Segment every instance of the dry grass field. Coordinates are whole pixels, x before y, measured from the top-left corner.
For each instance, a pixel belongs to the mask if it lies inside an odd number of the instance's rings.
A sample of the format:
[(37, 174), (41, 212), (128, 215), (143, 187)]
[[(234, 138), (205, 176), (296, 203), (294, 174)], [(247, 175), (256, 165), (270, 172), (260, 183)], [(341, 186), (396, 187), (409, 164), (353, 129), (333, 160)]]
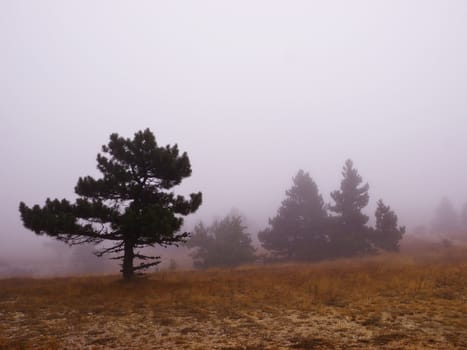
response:
[(316, 264), (297, 264), (245, 267), (229, 270), (185, 271), (162, 271), (125, 284), (118, 276), (94, 277), (76, 277), (53, 279), (0, 279), (0, 349), (222, 349), (226, 350), (295, 349), (467, 349), (467, 250), (452, 248), (430, 254), (412, 255), (389, 255)]

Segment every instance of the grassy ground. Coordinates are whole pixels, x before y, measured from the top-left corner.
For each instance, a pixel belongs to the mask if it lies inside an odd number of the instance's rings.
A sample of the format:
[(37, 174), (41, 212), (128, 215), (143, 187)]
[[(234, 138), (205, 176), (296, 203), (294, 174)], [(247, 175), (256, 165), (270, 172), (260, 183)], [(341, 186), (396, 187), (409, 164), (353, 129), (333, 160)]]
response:
[(467, 349), (467, 249), (448, 249), (426, 256), (392, 255), (315, 264), (299, 264), (246, 267), (230, 270), (186, 271), (160, 272), (126, 284), (117, 276), (95, 277), (75, 277), (55, 279), (14, 279), (0, 280), (0, 349), (107, 349), (222, 349), (226, 350), (293, 349)]

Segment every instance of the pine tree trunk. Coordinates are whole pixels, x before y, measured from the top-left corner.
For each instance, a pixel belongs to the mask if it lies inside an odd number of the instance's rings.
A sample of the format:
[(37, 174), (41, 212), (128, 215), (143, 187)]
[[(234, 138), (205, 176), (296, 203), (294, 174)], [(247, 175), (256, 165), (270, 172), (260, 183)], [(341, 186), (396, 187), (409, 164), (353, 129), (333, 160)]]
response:
[(122, 268), (123, 277), (125, 280), (129, 280), (134, 276), (133, 261), (134, 257), (133, 246), (132, 242), (128, 241), (125, 241), (124, 246), (124, 254)]

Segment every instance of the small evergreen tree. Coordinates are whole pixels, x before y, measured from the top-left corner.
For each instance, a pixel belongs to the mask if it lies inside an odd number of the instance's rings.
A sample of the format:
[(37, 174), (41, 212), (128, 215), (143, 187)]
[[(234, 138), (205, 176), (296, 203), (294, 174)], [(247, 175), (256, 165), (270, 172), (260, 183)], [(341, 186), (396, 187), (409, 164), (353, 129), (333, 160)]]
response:
[(368, 193), (369, 187), (368, 183), (361, 186), (362, 178), (353, 166), (353, 162), (349, 158), (346, 162), (343, 168), (342, 174), (343, 178), (341, 182), (340, 189), (332, 192), (330, 197), (334, 200), (335, 204), (330, 206), (329, 209), (339, 215), (342, 224), (354, 229), (361, 229), (368, 221), (368, 216), (364, 215), (361, 211), (369, 203), (369, 195)]
[(376, 247), (388, 251), (399, 251), (399, 242), (405, 232), (405, 227), (398, 227), (398, 217), (390, 207), (384, 204), (382, 200), (377, 201), (377, 208), (375, 212), (376, 222), (376, 228), (372, 236), (372, 240)]
[[(157, 245), (166, 246), (183, 242), (190, 234), (186, 232), (179, 232), (183, 222), (182, 216), (195, 212), (201, 204), (202, 197), (201, 193), (191, 194), (189, 200), (168, 191), (191, 174), (191, 165), (186, 152), (180, 155), (177, 145), (173, 146), (159, 147), (152, 132), (147, 129), (135, 134), (133, 139), (126, 139), (115, 133), (110, 136), (110, 142), (102, 147), (103, 154), (97, 154), (97, 167), (103, 178), (95, 179), (89, 176), (79, 179), (74, 191), (78, 196), (75, 203), (71, 203), (67, 200), (47, 199), (44, 206), (35, 205), (31, 208), (21, 201), (19, 209), (24, 226), (38, 234), (45, 234), (71, 244), (112, 242), (111, 246), (100, 251), (100, 255), (107, 253), (121, 254), (113, 258), (123, 260), (121, 270), (125, 279), (131, 278), (136, 271), (160, 264), (159, 257), (145, 255), (136, 249)], [(141, 261), (139, 265), (134, 265), (135, 258)]]
[(362, 209), (367, 206), (369, 199), (368, 191), (369, 187), (368, 183), (362, 185), (362, 178), (354, 167), (352, 160), (348, 159), (345, 164), (342, 173), (343, 178), (341, 182), (340, 189), (332, 192), (330, 197), (334, 200), (334, 204), (329, 206), (330, 210), (338, 215), (334, 217), (331, 239), (335, 256), (352, 256), (358, 254), (364, 254), (372, 251), (369, 239), (369, 230), (366, 225), (369, 217), (362, 213)]
[(243, 225), (241, 216), (237, 215), (229, 215), (219, 221), (216, 220), (211, 226), (205, 226), (202, 222), (197, 225), (191, 238), (187, 243), (187, 247), (196, 249), (192, 255), (194, 259), (194, 266), (199, 268), (218, 267), (232, 267), (253, 262), (256, 258), (255, 253), (255, 249), (252, 245), (251, 236), (245, 231), (246, 227)]
[(269, 220), (269, 227), (259, 233), (258, 237), (264, 248), (272, 252), (274, 256), (280, 259), (299, 260), (317, 260), (323, 258), (324, 251), (323, 248), (327, 243), (327, 239), (324, 232), (327, 215), (322, 196), (319, 194), (317, 186), (310, 176), (301, 169), (293, 179), (293, 185), (290, 189), (286, 191), (286, 197), (279, 208), (275, 217)]

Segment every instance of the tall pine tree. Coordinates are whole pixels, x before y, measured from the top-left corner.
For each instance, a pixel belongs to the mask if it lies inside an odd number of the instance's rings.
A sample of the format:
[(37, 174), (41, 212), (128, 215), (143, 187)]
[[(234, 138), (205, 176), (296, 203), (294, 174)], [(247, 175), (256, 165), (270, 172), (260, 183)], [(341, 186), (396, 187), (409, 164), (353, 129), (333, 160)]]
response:
[(362, 184), (362, 178), (354, 167), (352, 160), (348, 159), (345, 163), (342, 172), (343, 178), (340, 185), (340, 190), (332, 191), (331, 196), (335, 203), (328, 208), (337, 215), (333, 218), (334, 222), (331, 239), (334, 255), (339, 256), (350, 256), (368, 253), (372, 250), (369, 238), (369, 230), (366, 224), (368, 221), (368, 216), (362, 213), (362, 209), (366, 207), (369, 201), (369, 187), (368, 183)]
[(323, 258), (323, 248), (327, 243), (325, 232), (325, 223), (327, 215), (322, 196), (319, 194), (317, 186), (310, 176), (301, 169), (293, 179), (293, 185), (290, 189), (286, 191), (286, 197), (279, 208), (275, 217), (269, 220), (269, 227), (259, 233), (258, 237), (264, 248), (272, 252), (274, 256), (281, 259), (298, 260), (317, 260)]
[[(35, 205), (31, 208), (24, 203), (20, 203), (20, 211), (24, 226), (38, 234), (44, 234), (71, 244), (110, 242), (110, 246), (100, 251), (100, 255), (108, 253), (118, 254), (114, 258), (122, 260), (122, 272), (125, 279), (131, 278), (135, 272), (156, 265), (160, 262), (159, 257), (146, 255), (140, 248), (159, 245), (166, 246), (183, 242), (190, 234), (186, 232), (180, 232), (183, 222), (182, 216), (195, 212), (201, 204), (202, 198), (201, 193), (192, 193), (189, 199), (174, 194), (170, 189), (180, 184), (183, 179), (190, 176), (192, 171), (189, 159), (186, 153), (180, 154), (177, 145), (171, 146), (159, 147), (152, 132), (148, 128), (135, 134), (133, 139), (126, 139), (115, 133), (110, 136), (110, 142), (102, 147), (102, 154), (97, 155), (98, 170), (102, 173), (102, 177), (97, 179), (90, 176), (79, 178), (75, 191), (78, 196), (74, 204), (67, 200), (47, 199), (44, 206)], [(141, 260), (138, 265), (133, 264), (135, 260)]]

